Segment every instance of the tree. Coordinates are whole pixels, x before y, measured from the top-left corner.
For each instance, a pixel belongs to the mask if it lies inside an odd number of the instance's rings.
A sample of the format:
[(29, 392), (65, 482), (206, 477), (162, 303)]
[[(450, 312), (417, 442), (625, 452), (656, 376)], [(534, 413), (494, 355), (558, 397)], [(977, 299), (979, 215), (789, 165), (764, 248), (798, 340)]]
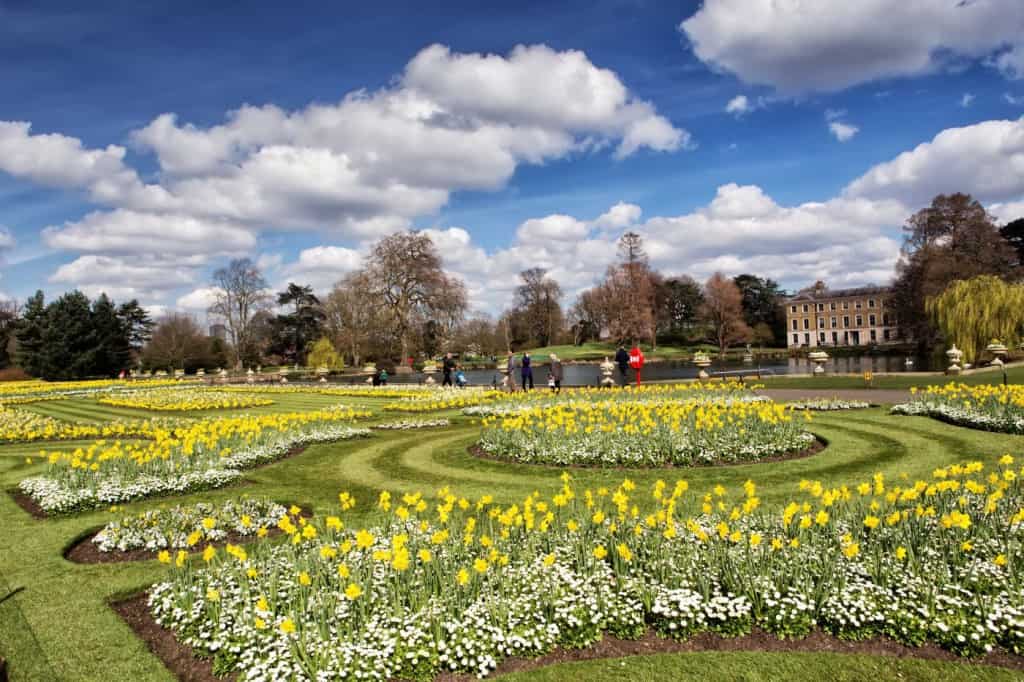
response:
[(308, 366), (314, 368), (324, 367), (330, 370), (340, 369), (344, 366), (341, 357), (328, 337), (322, 337), (313, 344), (307, 357)]
[(684, 275), (677, 277), (668, 278), (660, 282), (655, 292), (656, 325), (658, 333), (676, 339), (690, 340), (693, 336), (695, 327), (699, 321), (699, 314), (703, 301), (703, 293), (700, 285), (691, 276)]
[(547, 270), (543, 268), (532, 268), (520, 272), (521, 283), (516, 290), (517, 305), (515, 312), (525, 324), (529, 333), (529, 341), (540, 348), (551, 344), (562, 324), (562, 312), (560, 302), (562, 291), (560, 285), (553, 279), (547, 276)]
[(752, 333), (743, 318), (742, 295), (740, 290), (732, 280), (726, 277), (722, 273), (716, 272), (705, 283), (703, 292), (704, 302), (701, 309), (701, 318), (709, 327), (711, 340), (718, 344), (720, 357), (723, 357), (728, 347), (736, 343), (750, 340)]
[(926, 307), (936, 326), (943, 334), (946, 339), (954, 343), (963, 351), (965, 360), (977, 363), (980, 354), (991, 341), (998, 340), (1011, 347), (1017, 345), (1024, 330), (1024, 285), (1007, 283), (999, 277), (986, 275), (966, 280), (955, 281), (937, 296), (928, 299)]
[(892, 304), (902, 336), (914, 339), (924, 350), (938, 342), (937, 330), (925, 307), (925, 300), (940, 295), (952, 282), (982, 275), (992, 275), (1005, 279), (1013, 278), (1018, 271), (1016, 251), (1000, 234), (984, 207), (968, 194), (954, 194), (936, 196), (930, 207), (923, 209), (910, 218), (904, 229), (905, 235), (893, 290)]
[(138, 354), (149, 339), (155, 324), (145, 309), (141, 307), (136, 299), (132, 299), (118, 308), (118, 315), (127, 329), (129, 345), (133, 353)]
[(213, 283), (215, 291), (214, 302), (210, 308), (209, 313), (223, 320), (228, 332), (234, 352), (236, 367), (240, 368), (244, 359), (250, 357), (253, 352), (252, 324), (255, 314), (266, 307), (268, 301), (267, 284), (260, 271), (249, 258), (232, 260), (227, 267), (218, 269), (213, 275)]
[(19, 320), (19, 308), (16, 301), (9, 299), (1, 299), (0, 304), (0, 369), (4, 369), (10, 366), (12, 362), (16, 331)]
[(773, 337), (768, 343), (780, 342), (785, 339), (785, 315), (781, 306), (785, 293), (776, 282), (769, 278), (763, 278), (750, 274), (741, 274), (734, 278), (735, 283), (741, 291), (744, 320), (752, 329), (760, 324), (766, 324), (773, 331)]
[(91, 312), (91, 329), (95, 346), (92, 350), (92, 366), (89, 373), (104, 376), (113, 376), (129, 368), (132, 362), (132, 350), (130, 338), (132, 331), (129, 327), (128, 322), (119, 315), (119, 310), (104, 292), (93, 302)]
[(18, 364), (24, 371), (33, 376), (42, 376), (43, 358), (43, 337), (46, 327), (46, 306), (43, 291), (38, 291), (26, 301), (21, 321), (16, 332)]
[(1024, 216), (1008, 223), (1000, 229), (1000, 235), (1016, 250), (1016, 266), (1024, 265)]
[(47, 306), (42, 336), (41, 361), (39, 375), (46, 380), (64, 380), (84, 378), (96, 374), (97, 339), (89, 298), (76, 290), (65, 294)]
[(325, 300), (323, 307), (325, 315), (324, 326), (335, 347), (356, 366), (360, 365), (366, 348), (371, 338), (378, 335), (383, 325), (382, 309), (368, 302), (366, 293), (370, 286), (370, 279), (366, 272), (358, 271), (346, 276), (336, 284)]
[(289, 282), (287, 289), (278, 293), (277, 302), (279, 306), (293, 306), (288, 313), (277, 317), (278, 346), (289, 363), (305, 364), (306, 346), (319, 335), (324, 317), (320, 302), (310, 286), (302, 286)]
[(458, 279), (447, 275), (442, 271), (440, 255), (429, 235), (413, 232), (392, 234), (377, 242), (372, 249), (364, 270), (369, 289), (364, 292), (364, 300), (379, 301), (389, 325), (399, 342), (401, 359), (408, 357), (411, 349), (412, 333), (417, 326), (438, 315), (450, 315), (453, 310), (464, 311), (466, 303), (465, 285)]
[(144, 367), (150, 370), (161, 369), (171, 372), (177, 368), (191, 373), (200, 367), (207, 368), (221, 366), (217, 360), (224, 360), (213, 356), (214, 342), (220, 339), (210, 339), (205, 335), (191, 316), (179, 313), (172, 313), (159, 320), (141, 354), (141, 360)]
[(603, 289), (598, 286), (580, 293), (570, 310), (569, 317), (573, 334), (573, 343), (578, 346), (590, 339), (600, 338), (601, 331), (607, 326), (607, 307)]

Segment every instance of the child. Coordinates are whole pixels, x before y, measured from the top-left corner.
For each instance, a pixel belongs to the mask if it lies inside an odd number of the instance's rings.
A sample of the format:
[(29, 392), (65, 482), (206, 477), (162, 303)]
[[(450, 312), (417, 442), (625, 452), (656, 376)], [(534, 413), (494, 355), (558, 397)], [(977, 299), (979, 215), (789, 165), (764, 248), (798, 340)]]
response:
[(463, 388), (469, 383), (464, 373), (461, 368), (457, 370), (455, 378), (457, 387)]

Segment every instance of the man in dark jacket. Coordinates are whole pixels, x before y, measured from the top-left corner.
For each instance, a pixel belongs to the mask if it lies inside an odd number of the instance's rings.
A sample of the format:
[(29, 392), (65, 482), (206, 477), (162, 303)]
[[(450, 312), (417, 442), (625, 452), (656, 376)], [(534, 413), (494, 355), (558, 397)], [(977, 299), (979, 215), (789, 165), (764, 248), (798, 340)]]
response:
[(530, 390), (534, 388), (530, 354), (524, 352), (521, 363), (521, 377), (523, 390)]
[(625, 346), (620, 345), (615, 356), (615, 361), (618, 366), (621, 376), (623, 385), (627, 384), (627, 374), (629, 363), (629, 354), (624, 347)]
[(452, 373), (456, 366), (456, 364), (450, 352), (447, 352), (443, 361), (443, 377), (442, 386), (453, 386)]

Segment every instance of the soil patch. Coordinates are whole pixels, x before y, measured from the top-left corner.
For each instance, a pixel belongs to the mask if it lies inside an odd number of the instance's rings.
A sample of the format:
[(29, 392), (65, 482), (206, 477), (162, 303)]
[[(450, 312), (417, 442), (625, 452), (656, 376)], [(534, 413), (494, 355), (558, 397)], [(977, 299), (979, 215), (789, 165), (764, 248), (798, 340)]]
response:
[(35, 519), (40, 520), (48, 518), (47, 514), (38, 504), (38, 503), (29, 496), (18, 489), (11, 489), (8, 492), (16, 504), (23, 510)]
[(468, 447), (468, 452), (472, 455), (479, 458), (507, 464), (513, 464), (562, 470), (567, 469), (612, 469), (625, 470), (648, 469), (687, 469), (754, 465), (806, 458), (816, 455), (827, 447), (827, 442), (816, 435), (814, 442), (806, 448), (749, 461), (706, 463), (697, 463), (690, 465), (679, 465), (670, 463), (648, 466), (607, 465), (595, 464), (553, 464), (530, 462), (524, 462), (511, 457), (496, 455), (485, 450), (478, 443)]
[(143, 593), (129, 599), (111, 604), (113, 609), (137, 635), (146, 643), (149, 650), (158, 657), (177, 679), (186, 682), (223, 682), (237, 679), (237, 673), (220, 678), (214, 675), (211, 661), (198, 658), (191, 647), (178, 642), (171, 631), (158, 625), (150, 613), (147, 602), (148, 594)]
[(255, 466), (245, 468), (244, 471), (253, 471), (264, 468), (271, 465), (276, 464), (301, 454), (307, 449), (308, 445), (302, 444), (293, 447), (280, 457), (264, 462), (260, 463)]
[[(982, 664), (1024, 671), (1024, 658), (1004, 651), (995, 651), (981, 658), (971, 659), (960, 657), (933, 644), (926, 644), (920, 647), (909, 647), (890, 639), (876, 638), (858, 642), (844, 641), (820, 631), (815, 631), (802, 640), (782, 640), (770, 633), (755, 629), (751, 634), (740, 637), (728, 638), (712, 633), (701, 633), (686, 641), (664, 638), (649, 630), (642, 638), (635, 640), (624, 640), (607, 634), (593, 646), (585, 649), (557, 649), (538, 658), (516, 658), (503, 660), (494, 671), (494, 675), (531, 670), (562, 663), (664, 653), (688, 653), (710, 651), (743, 651), (854, 654), (902, 658), (913, 658), (953, 662), (968, 666)], [(468, 682), (476, 679), (473, 675), (445, 673), (435, 678), (435, 682)]]

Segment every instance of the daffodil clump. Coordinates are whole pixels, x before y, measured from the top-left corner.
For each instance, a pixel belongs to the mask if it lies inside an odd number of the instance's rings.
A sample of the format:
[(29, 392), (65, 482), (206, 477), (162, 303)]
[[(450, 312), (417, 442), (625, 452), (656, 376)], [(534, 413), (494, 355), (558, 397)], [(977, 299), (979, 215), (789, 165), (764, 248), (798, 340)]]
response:
[(1020, 434), (1024, 434), (1024, 385), (983, 385), (971, 386), (955, 382), (940, 386), (929, 386), (922, 390), (911, 388), (912, 397), (909, 402), (896, 406), (891, 410), (895, 414), (928, 416), (957, 425), (984, 430)]
[(384, 410), (407, 413), (417, 413), (453, 409), (461, 409), (472, 406), (495, 402), (507, 398), (509, 394), (501, 391), (471, 387), (462, 389), (436, 388), (415, 397), (404, 398), (384, 405)]
[(272, 400), (252, 395), (238, 394), (217, 390), (212, 390), (201, 387), (184, 389), (176, 388), (132, 391), (134, 392), (112, 394), (99, 398), (97, 402), (108, 405), (157, 411), (189, 411), (215, 409), (233, 409), (272, 405)]
[(372, 428), (380, 430), (412, 430), (426, 428), (436, 428), (450, 426), (450, 420), (445, 418), (438, 419), (410, 419), (386, 422), (375, 424)]
[(244, 497), (237, 500), (230, 500), (218, 505), (207, 503), (156, 508), (109, 522), (94, 536), (93, 541), (101, 552), (141, 550), (155, 551), (184, 549), (192, 551), (205, 544), (221, 542), (232, 535), (264, 537), (288, 511), (286, 507), (269, 500)]
[(41, 451), (37, 457), (48, 466), (45, 474), (23, 480), (19, 487), (49, 513), (95, 508), (160, 494), (178, 494), (228, 485), (242, 476), (241, 470), (280, 458), (296, 447), (312, 443), (334, 441), (369, 436), (369, 429), (351, 427), (348, 423), (357, 418), (370, 416), (370, 412), (340, 407), (309, 412), (227, 417), (188, 422), (174, 428), (154, 430), (152, 440), (100, 440), (72, 451)]
[(98, 438), (152, 438), (159, 430), (174, 429), (186, 422), (167, 418), (157, 418), (146, 420), (114, 420), (106, 422), (90, 423), (69, 422), (23, 410), (5, 408), (0, 405), (0, 443), (66, 440), (80, 440)]
[(819, 399), (786, 402), (786, 406), (793, 410), (802, 411), (806, 410), (813, 411), (842, 411), (849, 410), (866, 409), (871, 407), (870, 403), (866, 401), (821, 398)]
[(1000, 647), (1018, 653), (1024, 650), (1024, 490), (1011, 456), (993, 471), (976, 461), (936, 470), (931, 479), (887, 481), (881, 474), (834, 488), (801, 480), (790, 503), (776, 510), (763, 508), (753, 481), (734, 492), (718, 486), (702, 494), (689, 492), (686, 481), (661, 482), (641, 493), (629, 479), (614, 489), (578, 489), (564, 473), (562, 487), (546, 498), (536, 492), (515, 504), (501, 505), (489, 494), (471, 502), (444, 488), (435, 495), (381, 493), (377, 504), (385, 519), (376, 527), (349, 526), (345, 513), (356, 501), (342, 492), (340, 508), (312, 521), (283, 516), (277, 524), (291, 539), (278, 545), (257, 544), (246, 554), (208, 549), (200, 566), (183, 564), (150, 591), (150, 607), (157, 621), (224, 671), (236, 669), (244, 680), (427, 679), (447, 670), (487, 675), (503, 657), (536, 657), (557, 647), (586, 647), (607, 634), (638, 639), (649, 629), (680, 640), (707, 631), (735, 637), (758, 627), (784, 638), (800, 638), (817, 628), (849, 640), (883, 636), (911, 645), (930, 642), (969, 657)]
[(692, 465), (756, 461), (766, 457), (804, 450), (814, 442), (814, 436), (805, 430), (810, 413), (797, 414), (782, 405), (767, 401), (692, 398), (688, 400), (569, 402), (522, 410), (505, 417), (484, 418), (480, 444), (487, 453), (523, 462), (566, 465), (629, 466)]
[(239, 386), (230, 386), (218, 387), (222, 391), (245, 393), (288, 394), (314, 394), (344, 397), (381, 397), (393, 399), (413, 399), (436, 393), (439, 389), (435, 387), (414, 384), (393, 386), (374, 386), (363, 384), (344, 385), (315, 383), (313, 384), (266, 384)]
[(106, 392), (155, 388), (182, 384), (176, 380), (164, 379), (127, 380), (99, 380), (52, 382), (36, 380), (0, 383), (0, 404), (13, 405), (79, 396), (86, 396)]
[(651, 384), (638, 387), (630, 386), (614, 389), (590, 387), (568, 388), (558, 393), (541, 390), (517, 392), (513, 393), (499, 392), (481, 403), (467, 407), (462, 410), (463, 415), (478, 417), (501, 417), (510, 416), (525, 410), (567, 403), (621, 401), (631, 402), (697, 401), (763, 401), (768, 399), (753, 393), (750, 389), (758, 386), (747, 386), (735, 379), (711, 383), (694, 382), (670, 384)]

